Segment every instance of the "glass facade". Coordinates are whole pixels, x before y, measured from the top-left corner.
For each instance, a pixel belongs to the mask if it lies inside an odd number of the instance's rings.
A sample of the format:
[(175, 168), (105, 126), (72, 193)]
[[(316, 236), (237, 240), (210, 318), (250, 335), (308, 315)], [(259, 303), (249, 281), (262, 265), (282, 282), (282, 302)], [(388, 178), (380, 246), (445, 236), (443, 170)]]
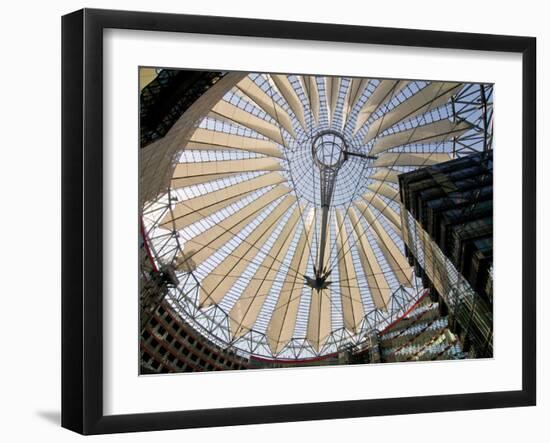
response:
[(491, 357), (493, 352), (493, 299), (492, 286), (493, 222), (492, 192), (493, 180), (492, 150), (405, 174), (400, 176), (403, 236), (409, 258), (424, 281), (425, 286), (432, 288), (451, 317), (454, 330), (461, 335), (466, 349), (471, 345), (473, 354), (478, 357)]

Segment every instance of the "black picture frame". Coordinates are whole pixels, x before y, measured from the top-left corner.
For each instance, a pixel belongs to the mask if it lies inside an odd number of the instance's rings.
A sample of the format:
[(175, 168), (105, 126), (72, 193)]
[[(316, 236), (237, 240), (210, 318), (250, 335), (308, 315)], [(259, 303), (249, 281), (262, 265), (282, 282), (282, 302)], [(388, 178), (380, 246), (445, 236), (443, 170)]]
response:
[[(525, 37), (401, 29), (204, 16), (84, 9), (64, 16), (62, 20), (62, 426), (83, 434), (94, 434), (311, 420), (525, 406), (536, 405), (536, 75), (536, 38)], [(103, 264), (102, 236), (103, 154), (103, 31), (108, 28), (309, 40), (505, 52), (522, 54), (522, 156), (523, 164), (522, 187), (523, 202), (522, 263), (522, 390), (513, 391), (412, 397), (216, 409), (106, 416), (103, 412), (102, 268)]]

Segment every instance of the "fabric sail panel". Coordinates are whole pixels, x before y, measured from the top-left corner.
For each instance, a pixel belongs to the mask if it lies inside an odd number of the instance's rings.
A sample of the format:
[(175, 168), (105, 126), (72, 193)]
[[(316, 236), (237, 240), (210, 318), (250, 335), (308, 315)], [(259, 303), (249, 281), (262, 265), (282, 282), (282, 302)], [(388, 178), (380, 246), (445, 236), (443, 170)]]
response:
[(320, 100), (318, 88), (315, 76), (298, 76), (299, 80), (306, 95), (308, 99), (309, 104), (311, 113), (315, 123), (315, 125), (319, 125)]
[(451, 97), (461, 88), (460, 84), (456, 83), (432, 82), (417, 92), (375, 121), (370, 125), (364, 141), (367, 143), (380, 134), (397, 123), (406, 119), (409, 119), (437, 108), (448, 102)]
[(381, 168), (377, 168), (377, 170), (370, 178), (374, 180), (384, 182), (384, 181), (396, 184), (398, 184), (398, 174), (397, 172), (385, 167), (379, 167)]
[(337, 231), (337, 249), (339, 276), (340, 289), (344, 324), (345, 328), (353, 333), (357, 333), (364, 316), (364, 310), (355, 268), (350, 250), (352, 244), (348, 236), (347, 230), (344, 221), (344, 217), (341, 209), (336, 209)]
[(308, 256), (307, 252), (312, 234), (313, 215), (311, 212), (306, 221), (289, 265), (289, 271), (286, 276), (274, 310), (267, 329), (267, 337), (270, 348), (274, 354), (278, 354), (291, 339), (294, 332), (299, 307), (304, 286), (303, 280), (308, 262)]
[(362, 224), (361, 224), (354, 208), (350, 207), (348, 212), (353, 230), (362, 267), (367, 280), (371, 297), (376, 307), (382, 310), (386, 310), (390, 301), (391, 295), (391, 290), (376, 256), (373, 249), (370, 244)]
[(289, 193), (290, 189), (283, 185), (278, 185), (249, 204), (236, 213), (219, 222), (207, 230), (185, 243), (183, 254), (178, 258), (177, 263), (178, 269), (185, 271), (192, 269), (200, 264), (214, 253), (223, 245), (233, 238), (257, 216), (258, 212), (277, 199)]
[(281, 95), (284, 97), (290, 108), (300, 123), (300, 124), (304, 130), (307, 130), (304, 109), (302, 104), (295, 90), (286, 75), (271, 74), (270, 77)]
[(274, 99), (261, 89), (251, 78), (247, 76), (236, 85), (239, 90), (251, 99), (254, 103), (268, 114), (272, 118), (276, 121), (294, 138), (296, 137), (290, 116), (279, 105), (275, 103)]
[(401, 233), (401, 222), (400, 215), (389, 205), (385, 202), (373, 192), (366, 192), (362, 197), (365, 201), (374, 207), (392, 224), (394, 229), (397, 233)]
[(249, 128), (262, 135), (284, 146), (284, 140), (282, 136), (280, 128), (277, 125), (258, 117), (236, 106), (224, 101), (219, 101), (212, 109), (213, 114), (245, 127)]
[(454, 123), (449, 120), (440, 120), (427, 125), (420, 126), (407, 130), (391, 134), (377, 139), (370, 152), (371, 155), (375, 155), (393, 148), (410, 144), (416, 144), (441, 143), (451, 140), (455, 137), (461, 136), (471, 128), (470, 124), (466, 122)]
[[(238, 247), (234, 250), (202, 280), (199, 296), (200, 298), (200, 305), (206, 307), (211, 305), (220, 303), (227, 293), (249, 265), (254, 262), (255, 258), (276, 229), (281, 219), (291, 206), (295, 204), (296, 200), (294, 196), (288, 196), (285, 197), (277, 207), (240, 243)], [(299, 208), (296, 204), (290, 219), (294, 219), (299, 212)]]
[(273, 172), (229, 186), (220, 189), (188, 200), (178, 202), (172, 210), (162, 221), (160, 226), (166, 229), (173, 229), (180, 230), (236, 202), (253, 192), (263, 188), (283, 183), (287, 180), (279, 173)]
[(229, 314), (231, 331), (235, 337), (240, 337), (250, 330), (256, 321), (264, 302), (268, 295), (279, 270), (280, 265), (284, 260), (296, 231), (298, 225), (299, 215), (295, 212), (294, 216), (286, 223), (252, 278), (231, 310)]
[[(309, 313), (306, 337), (314, 349), (319, 352), (329, 335), (330, 335), (332, 322), (331, 315), (331, 291), (330, 286), (326, 289), (319, 290), (311, 289)], [(326, 251), (331, 251), (330, 228), (327, 232), (325, 243)], [(326, 268), (330, 260), (330, 254), (327, 253), (321, 267)], [(321, 219), (320, 211), (315, 211), (315, 219)]]
[(366, 204), (361, 202), (355, 202), (355, 205), (371, 227), (378, 245), (397, 280), (404, 286), (408, 287), (412, 287), (412, 268), (409, 264), (406, 258), (384, 228), (372, 213)]

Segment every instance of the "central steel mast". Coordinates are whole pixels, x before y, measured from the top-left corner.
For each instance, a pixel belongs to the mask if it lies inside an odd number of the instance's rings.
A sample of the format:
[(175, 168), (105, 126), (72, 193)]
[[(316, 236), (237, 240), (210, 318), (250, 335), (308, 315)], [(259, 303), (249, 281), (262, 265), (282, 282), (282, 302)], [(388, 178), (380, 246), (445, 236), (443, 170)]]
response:
[(316, 263), (314, 266), (314, 278), (304, 276), (308, 285), (318, 291), (327, 288), (330, 283), (327, 280), (331, 273), (331, 269), (326, 269), (325, 262), (326, 245), (329, 226), (329, 212), (333, 197), (335, 183), (339, 169), (347, 158), (346, 147), (343, 137), (335, 131), (328, 130), (319, 133), (313, 141), (312, 146), (312, 154), (314, 162), (319, 169), (320, 177), (320, 188), (321, 214), (320, 237)]

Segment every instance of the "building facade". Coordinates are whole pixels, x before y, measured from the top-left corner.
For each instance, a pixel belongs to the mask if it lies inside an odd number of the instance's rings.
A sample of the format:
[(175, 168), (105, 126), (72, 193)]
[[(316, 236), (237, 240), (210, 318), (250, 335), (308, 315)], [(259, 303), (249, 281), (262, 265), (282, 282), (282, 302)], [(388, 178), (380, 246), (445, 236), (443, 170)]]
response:
[(403, 236), (407, 255), (418, 276), (422, 278), (424, 286), (431, 289), (434, 299), (439, 303), (442, 315), (448, 315), (452, 330), (459, 336), (464, 349), (474, 357), (492, 357), (493, 349), (493, 163), (492, 149), (404, 174), (399, 176)]

